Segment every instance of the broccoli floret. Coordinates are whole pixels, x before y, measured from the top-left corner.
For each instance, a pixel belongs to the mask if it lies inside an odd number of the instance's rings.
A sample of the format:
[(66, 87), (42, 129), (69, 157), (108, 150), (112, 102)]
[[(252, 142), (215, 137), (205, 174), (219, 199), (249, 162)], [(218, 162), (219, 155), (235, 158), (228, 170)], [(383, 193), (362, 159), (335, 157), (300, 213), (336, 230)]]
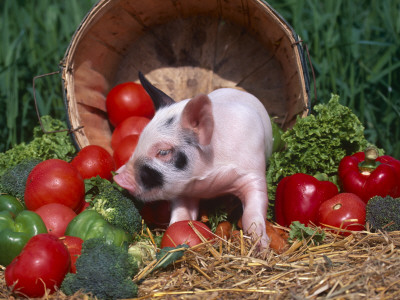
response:
[(132, 280), (133, 276), (138, 272), (138, 267), (137, 263), (128, 253), (127, 247), (120, 247), (106, 243), (102, 238), (94, 238), (84, 241), (81, 253), (76, 262), (76, 274), (70, 273), (66, 275), (61, 286), (61, 290), (67, 295), (71, 295), (80, 290), (86, 293), (89, 293), (100, 299), (112, 299), (131, 298), (136, 297), (138, 289), (137, 285)]
[(400, 198), (394, 198), (390, 196), (381, 197), (379, 196), (375, 196), (368, 201), (366, 208), (366, 222), (370, 224), (373, 229), (378, 230), (392, 231), (396, 231), (400, 230)]
[(7, 169), (0, 177), (0, 191), (11, 195), (19, 199), (24, 204), (24, 195), (26, 183), (29, 174), (36, 165), (43, 161), (37, 158), (29, 158), (24, 160), (16, 165)]
[(141, 216), (132, 199), (126, 194), (116, 185), (107, 180), (97, 176), (86, 181), (87, 195), (91, 198), (89, 200), (92, 209), (96, 210), (101, 216), (111, 224), (121, 228), (130, 234), (134, 234), (140, 232), (142, 221)]

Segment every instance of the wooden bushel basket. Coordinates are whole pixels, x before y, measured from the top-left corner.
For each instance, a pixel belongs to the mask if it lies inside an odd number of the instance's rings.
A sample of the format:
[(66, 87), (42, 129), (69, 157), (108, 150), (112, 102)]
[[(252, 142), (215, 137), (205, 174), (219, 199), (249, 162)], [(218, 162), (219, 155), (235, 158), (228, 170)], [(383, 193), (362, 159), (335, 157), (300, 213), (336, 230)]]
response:
[(106, 96), (109, 90), (117, 84), (128, 81), (138, 82), (138, 71), (142, 71), (152, 83), (176, 100), (189, 98), (201, 93), (208, 93), (220, 87), (233, 87), (248, 91), (258, 97), (266, 107), (271, 117), (276, 117), (275, 121), (284, 129), (292, 127), (298, 115), (303, 116), (309, 112), (309, 86), (307, 69), (301, 44), (297, 35), (281, 16), (266, 3), (260, 0), (100, 0), (86, 16), (75, 33), (65, 55), (62, 65), (62, 75), (69, 126), (71, 130), (83, 127), (72, 133), (78, 149), (90, 144), (102, 145), (112, 153), (110, 142), (113, 128), (108, 121), (105, 105)]

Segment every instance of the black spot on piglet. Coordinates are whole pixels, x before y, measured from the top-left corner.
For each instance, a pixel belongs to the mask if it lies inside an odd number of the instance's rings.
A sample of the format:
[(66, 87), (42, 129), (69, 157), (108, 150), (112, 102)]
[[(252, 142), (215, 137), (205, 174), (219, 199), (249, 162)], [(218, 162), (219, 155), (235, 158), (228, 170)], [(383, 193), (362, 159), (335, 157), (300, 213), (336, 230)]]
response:
[(175, 161), (174, 164), (176, 168), (180, 170), (184, 170), (186, 168), (188, 161), (187, 155), (180, 151), (178, 151), (176, 155)]
[(170, 117), (170, 118), (166, 120), (165, 125), (167, 127), (171, 125), (175, 120), (175, 117)]
[(150, 189), (158, 187), (162, 187), (164, 183), (164, 181), (163, 174), (147, 165), (144, 165), (140, 168), (139, 173), (140, 179), (145, 189)]

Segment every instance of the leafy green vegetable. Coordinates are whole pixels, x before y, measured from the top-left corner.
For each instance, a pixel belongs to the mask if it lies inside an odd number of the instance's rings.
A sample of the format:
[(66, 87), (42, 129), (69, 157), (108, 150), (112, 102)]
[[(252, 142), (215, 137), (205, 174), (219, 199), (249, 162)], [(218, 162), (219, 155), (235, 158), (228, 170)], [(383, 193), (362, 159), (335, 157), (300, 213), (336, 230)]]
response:
[(322, 243), (325, 237), (325, 232), (318, 229), (318, 228), (313, 229), (315, 228), (308, 227), (301, 223), (297, 221), (294, 221), (290, 226), (289, 237), (289, 241), (300, 240), (304, 240), (318, 244)]
[[(64, 160), (70, 160), (76, 152), (76, 149), (73, 144), (70, 137), (66, 131), (61, 132), (44, 134), (40, 126), (38, 126), (33, 129), (33, 139), (29, 144), (22, 143), (15, 146), (7, 151), (0, 154), (0, 175), (4, 173), (7, 169), (16, 165), (27, 158), (35, 158), (43, 160), (56, 158)], [(54, 119), (49, 116), (44, 116), (41, 118), (43, 126), (46, 131), (52, 131), (66, 129), (67, 127), (65, 123), (57, 119)]]
[[(364, 135), (364, 127), (358, 118), (348, 107), (344, 106), (339, 103), (339, 96), (333, 95), (328, 103), (316, 105), (314, 108), (315, 113), (303, 118), (298, 117), (296, 124), (282, 135), (282, 139), (286, 144), (286, 148), (282, 151), (273, 153), (269, 160), (267, 172), (268, 194), (271, 208), (275, 198), (275, 193), (277, 185), (282, 178), (298, 173), (303, 173), (314, 175), (318, 173), (325, 174), (330, 181), (337, 183), (336, 175), (338, 166), (340, 161), (344, 156), (353, 154), (358, 151), (361, 151), (369, 144)], [(269, 217), (271, 217), (273, 209), (269, 209)]]

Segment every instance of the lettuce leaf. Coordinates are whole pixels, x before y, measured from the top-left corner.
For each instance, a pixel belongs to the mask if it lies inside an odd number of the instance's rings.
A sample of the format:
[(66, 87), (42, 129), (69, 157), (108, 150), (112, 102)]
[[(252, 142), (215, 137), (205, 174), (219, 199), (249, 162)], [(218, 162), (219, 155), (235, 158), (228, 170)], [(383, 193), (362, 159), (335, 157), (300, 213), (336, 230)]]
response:
[[(22, 143), (17, 145), (3, 153), (0, 153), (0, 175), (4, 173), (9, 168), (14, 166), (28, 158), (37, 158), (43, 160), (56, 158), (68, 161), (76, 153), (76, 149), (67, 131), (44, 134), (41, 128), (38, 124), (33, 130), (33, 140), (28, 143)], [(43, 126), (46, 131), (54, 131), (68, 128), (67, 127), (66, 123), (48, 116), (43, 116), (41, 119)]]

